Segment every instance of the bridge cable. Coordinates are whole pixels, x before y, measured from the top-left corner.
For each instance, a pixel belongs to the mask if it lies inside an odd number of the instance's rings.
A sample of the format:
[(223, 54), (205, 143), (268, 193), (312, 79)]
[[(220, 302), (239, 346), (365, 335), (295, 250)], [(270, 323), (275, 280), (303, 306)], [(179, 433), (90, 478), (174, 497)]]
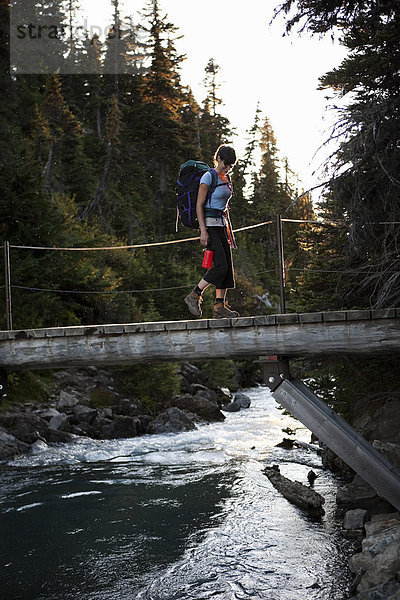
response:
[[(146, 243), (144, 244), (139, 244), (119, 246), (95, 247), (52, 247), (34, 246), (14, 245), (10, 244), (10, 248), (37, 250), (75, 251), (83, 251), (114, 250), (133, 249), (142, 248), (175, 244), (198, 240), (201, 238), (198, 236), (194, 237), (167, 241)], [(264, 222), (233, 230), (235, 233), (259, 227), (272, 224), (273, 220)]]
[[(14, 289), (37, 292), (43, 292), (63, 294), (100, 295), (107, 295), (128, 294), (154, 292), (159, 292), (192, 288), (196, 284), (186, 284), (188, 285), (175, 286), (160, 288), (139, 289), (108, 291), (63, 290), (63, 289), (33, 287), (16, 285), (10, 286)], [(291, 267), (290, 271), (308, 272), (315, 273), (325, 273), (358, 274), (366, 274), (366, 270), (348, 270), (344, 271), (340, 269), (336, 270), (319, 269), (299, 268)], [(276, 269), (271, 269), (249, 274), (249, 277), (261, 274), (276, 272)], [(386, 273), (398, 273), (397, 270), (390, 271)]]
[[(40, 250), (67, 251), (98, 251), (119, 250), (145, 248), (159, 246), (171, 245), (176, 244), (199, 240), (199, 236), (174, 240), (118, 246), (94, 247), (59, 247), (37, 246), (30, 246), (9, 244), (9, 247), (17, 249)], [(320, 225), (338, 225), (342, 223), (333, 221), (325, 221), (306, 219), (292, 219), (282, 218), (282, 222), (305, 223)], [(233, 230), (234, 233), (238, 233), (263, 226), (274, 224), (274, 221), (270, 220), (252, 225), (239, 228)], [(372, 222), (366, 224), (378, 224), (383, 225), (400, 224), (400, 222), (394, 221), (392, 222)]]

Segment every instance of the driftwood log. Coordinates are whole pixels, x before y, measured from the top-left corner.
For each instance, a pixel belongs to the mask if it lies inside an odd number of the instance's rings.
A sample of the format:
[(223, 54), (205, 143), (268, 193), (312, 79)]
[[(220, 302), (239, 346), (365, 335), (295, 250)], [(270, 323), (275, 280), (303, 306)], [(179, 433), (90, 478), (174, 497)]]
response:
[(274, 465), (265, 468), (264, 473), (268, 478), (273, 486), (289, 501), (301, 509), (306, 511), (313, 516), (318, 517), (323, 515), (326, 513), (322, 507), (326, 500), (321, 495), (297, 481), (292, 481), (280, 474), (279, 466)]

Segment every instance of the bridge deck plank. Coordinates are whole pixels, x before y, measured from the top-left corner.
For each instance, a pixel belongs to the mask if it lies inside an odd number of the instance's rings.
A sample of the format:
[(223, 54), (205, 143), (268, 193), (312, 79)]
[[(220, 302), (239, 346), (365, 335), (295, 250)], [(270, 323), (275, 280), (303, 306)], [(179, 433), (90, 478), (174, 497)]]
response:
[(321, 312), (316, 312), (312, 313), (303, 313), (299, 314), (299, 322), (302, 323), (317, 323), (322, 322), (323, 318), (323, 313)]
[(346, 311), (346, 320), (350, 321), (363, 320), (367, 320), (371, 318), (371, 312), (368, 310), (354, 310), (352, 311)]
[(183, 357), (187, 360), (211, 359), (218, 355), (233, 358), (258, 357), (262, 355), (282, 355), (291, 356), (312, 354), (375, 353), (400, 352), (400, 316), (398, 308), (376, 311), (329, 311), (322, 313), (275, 315), (264, 315), (231, 319), (220, 319), (118, 324), (35, 329), (0, 332), (0, 366), (12, 369), (39, 368), (64, 368), (89, 364), (130, 364), (148, 362), (176, 361)]

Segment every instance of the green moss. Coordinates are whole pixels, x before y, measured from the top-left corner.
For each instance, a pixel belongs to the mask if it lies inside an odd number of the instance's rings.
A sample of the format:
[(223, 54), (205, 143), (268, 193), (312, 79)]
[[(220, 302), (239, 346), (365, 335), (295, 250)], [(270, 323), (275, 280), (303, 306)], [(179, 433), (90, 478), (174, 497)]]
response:
[(115, 403), (115, 398), (112, 392), (103, 388), (97, 387), (90, 391), (90, 406), (97, 408), (105, 408), (113, 406)]
[(8, 387), (7, 396), (2, 401), (1, 408), (6, 409), (19, 404), (29, 403), (38, 404), (48, 402), (53, 381), (50, 375), (36, 372), (26, 371), (8, 372)]
[(119, 386), (121, 392), (127, 395), (138, 398), (152, 411), (155, 405), (166, 401), (179, 392), (179, 386), (180, 382), (177, 376), (178, 363), (160, 363), (158, 364), (134, 365), (127, 367), (112, 368), (110, 370)]
[(237, 370), (234, 361), (230, 360), (213, 360), (211, 361), (207, 361), (200, 363), (195, 363), (199, 368), (208, 375), (208, 379), (206, 385), (210, 387), (227, 387), (234, 392), (238, 389)]

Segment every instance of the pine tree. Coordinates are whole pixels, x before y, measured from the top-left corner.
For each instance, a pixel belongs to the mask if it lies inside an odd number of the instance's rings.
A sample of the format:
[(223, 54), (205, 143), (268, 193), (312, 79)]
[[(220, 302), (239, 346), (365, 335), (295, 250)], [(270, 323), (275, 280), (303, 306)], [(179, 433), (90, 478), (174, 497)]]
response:
[(396, 2), (341, 2), (337, 0), (329, 4), (316, 0), (309, 2), (289, 0), (277, 9), (286, 12), (293, 8), (298, 9), (286, 24), (289, 30), (298, 24), (314, 33), (326, 33), (339, 25), (343, 44), (349, 51), (348, 57), (335, 69), (321, 77), (321, 87), (333, 89), (341, 98), (351, 94), (345, 109), (341, 111), (333, 135), (340, 143), (333, 161), (334, 173), (327, 192), (330, 197), (330, 205), (337, 203), (336, 209), (347, 228), (347, 247), (341, 249), (345, 263), (351, 262), (360, 274), (342, 280), (340, 284), (343, 303), (348, 306), (361, 305), (379, 307), (396, 305), (400, 299), (400, 265), (397, 249), (400, 239), (398, 224), (400, 216), (398, 165), (400, 158), (398, 143), (400, 132), (399, 108), (400, 60), (398, 50), (400, 39), (400, 5)]

